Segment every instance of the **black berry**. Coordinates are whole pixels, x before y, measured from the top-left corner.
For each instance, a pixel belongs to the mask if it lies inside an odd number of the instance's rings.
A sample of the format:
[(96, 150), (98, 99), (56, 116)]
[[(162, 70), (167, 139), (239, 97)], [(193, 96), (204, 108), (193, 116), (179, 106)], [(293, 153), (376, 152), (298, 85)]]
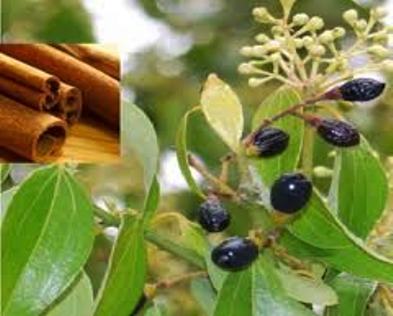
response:
[(270, 157), (275, 156), (281, 153), (288, 147), (289, 141), (289, 135), (285, 132), (280, 129), (272, 127), (268, 127), (259, 130), (256, 132), (252, 140), (251, 146), (247, 150), (249, 155), (255, 155), (259, 157)]
[(365, 101), (369, 101), (374, 99), (381, 95), (385, 88), (385, 83), (373, 79), (367, 78), (358, 78), (360, 79), (355, 79), (346, 83), (339, 88), (342, 98), (347, 101), (358, 101), (360, 102)]
[(275, 210), (285, 213), (290, 214), (297, 212), (305, 206), (309, 200), (311, 196), (312, 190), (312, 184), (303, 174), (297, 173), (291, 174), (286, 174), (280, 177), (273, 185), (271, 191), (271, 204)]
[(233, 271), (237, 271), (245, 268), (249, 266), (258, 256), (258, 248), (256, 244), (252, 241), (250, 239), (238, 237), (233, 237), (224, 241), (215, 248), (213, 250), (211, 256), (212, 261), (218, 266), (224, 270)]
[(213, 199), (209, 198), (199, 206), (199, 217), (198, 219), (200, 224), (203, 228), (209, 232), (221, 232), (229, 226), (230, 222), (230, 215), (227, 211), (222, 205), (218, 199)]
[(320, 136), (327, 142), (335, 146), (342, 147), (349, 147), (358, 145), (360, 142), (360, 135), (356, 128), (346, 122), (332, 119), (323, 119), (318, 123), (317, 127), (317, 131)]

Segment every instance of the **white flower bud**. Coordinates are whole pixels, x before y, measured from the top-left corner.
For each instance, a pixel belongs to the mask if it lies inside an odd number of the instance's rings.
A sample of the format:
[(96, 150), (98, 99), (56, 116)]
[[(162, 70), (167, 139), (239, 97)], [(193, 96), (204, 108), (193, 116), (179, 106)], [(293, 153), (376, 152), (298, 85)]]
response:
[(267, 51), (265, 47), (266, 46), (256, 45), (258, 46), (253, 46), (252, 51), (252, 55), (258, 57), (264, 57), (262, 56), (266, 55)]
[(336, 38), (340, 38), (345, 36), (346, 32), (344, 28), (342, 27), (335, 27), (333, 30), (333, 36)]
[(309, 22), (308, 22), (306, 26), (308, 30), (313, 31), (317, 31), (323, 28), (324, 26), (324, 22), (322, 18), (318, 17), (312, 17)]
[(255, 38), (256, 41), (260, 43), (264, 44), (269, 41), (271, 40), (268, 36), (262, 33), (260, 34), (258, 34)]
[(239, 65), (238, 70), (239, 73), (245, 75), (251, 74), (255, 73), (255, 67), (248, 63), (243, 63)]
[(356, 10), (352, 9), (345, 12), (344, 11), (343, 17), (346, 22), (351, 25), (354, 25), (356, 22), (358, 18), (358, 12)]
[(333, 42), (334, 42), (335, 38), (333, 31), (324, 31), (319, 37), (320, 42), (324, 44), (329, 44)]
[(246, 47), (242, 47), (240, 51), (240, 54), (246, 57), (252, 57), (253, 55), (253, 48), (249, 46), (244, 46)]
[(368, 25), (367, 21), (363, 19), (356, 21), (355, 25), (354, 26), (355, 29), (361, 32), (365, 31), (367, 29)]
[(278, 26), (273, 26), (271, 29), (272, 34), (276, 36), (282, 35), (284, 32), (284, 28), (283, 30), (282, 26), (280, 26), (276, 25)]
[(307, 24), (310, 19), (308, 15), (304, 13), (300, 13), (302, 14), (297, 14), (293, 17), (293, 21), (292, 21), (295, 26), (302, 26), (306, 24)]
[(324, 166), (317, 166), (313, 169), (313, 173), (315, 177), (320, 178), (328, 178), (332, 177), (333, 173), (333, 170)]
[(303, 43), (306, 48), (308, 48), (315, 43), (315, 40), (310, 36), (307, 36), (303, 37)]
[(389, 50), (381, 45), (374, 45), (369, 48), (368, 49), (368, 53), (378, 58), (384, 59), (385, 58), (389, 57)]
[(320, 45), (312, 45), (309, 50), (311, 56), (314, 57), (321, 57), (326, 54), (326, 48), (324, 46)]
[(278, 62), (281, 60), (281, 54), (279, 53), (275, 53), (271, 55), (270, 58), (270, 59), (273, 63)]
[(304, 43), (303, 39), (297, 38), (294, 40), (296, 48), (299, 49), (303, 48), (304, 47)]
[(276, 20), (268, 11), (265, 7), (258, 7), (253, 10), (253, 14), (256, 21), (261, 23), (268, 24), (273, 24), (277, 21)]
[(373, 40), (375, 43), (386, 44), (388, 42), (389, 38), (389, 36), (387, 30), (383, 30), (383, 31), (374, 34), (376, 35), (373, 36)]
[(377, 20), (379, 20), (385, 18), (388, 14), (387, 10), (381, 7), (379, 7), (372, 10), (371, 11), (371, 15)]
[(279, 50), (281, 47), (281, 45), (279, 41), (277, 40), (273, 40), (269, 42), (264, 45), (265, 50), (268, 52), (273, 52)]

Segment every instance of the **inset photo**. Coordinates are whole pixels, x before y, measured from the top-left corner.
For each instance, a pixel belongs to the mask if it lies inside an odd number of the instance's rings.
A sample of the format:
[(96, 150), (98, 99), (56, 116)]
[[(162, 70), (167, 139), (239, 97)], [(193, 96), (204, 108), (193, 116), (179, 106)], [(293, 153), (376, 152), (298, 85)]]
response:
[(101, 44), (0, 44), (0, 162), (50, 162), (107, 163), (120, 161), (120, 140), (119, 136), (120, 106), (120, 54), (115, 46)]

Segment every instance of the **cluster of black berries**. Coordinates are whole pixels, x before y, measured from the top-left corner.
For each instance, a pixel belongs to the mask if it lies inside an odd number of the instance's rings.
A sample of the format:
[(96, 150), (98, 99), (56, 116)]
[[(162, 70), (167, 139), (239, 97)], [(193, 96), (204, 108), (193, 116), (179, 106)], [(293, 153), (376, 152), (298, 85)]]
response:
[[(304, 208), (312, 196), (312, 183), (302, 173), (291, 173), (283, 175), (275, 181), (271, 189), (270, 196), (271, 205), (276, 211), (287, 214), (293, 214)], [(257, 245), (250, 238), (232, 237), (227, 239), (213, 249), (211, 256), (213, 262), (222, 269), (230, 271), (236, 271), (248, 267), (258, 256), (259, 250)], [(314, 126), (321, 137), (330, 144), (340, 147), (349, 147), (358, 145), (360, 141), (360, 135), (356, 128), (345, 122), (332, 119), (326, 119), (313, 116), (308, 122)], [(273, 157), (283, 152), (288, 146), (290, 137), (285, 131), (272, 127), (265, 127), (254, 133), (247, 151), (263, 158)], [(341, 99), (351, 101), (369, 101), (377, 97), (383, 92), (385, 84), (372, 79), (355, 79), (326, 93), (323, 99), (328, 100)], [(226, 229), (230, 223), (230, 215), (215, 196), (211, 196), (199, 207), (199, 222), (202, 227), (209, 232), (220, 232)]]

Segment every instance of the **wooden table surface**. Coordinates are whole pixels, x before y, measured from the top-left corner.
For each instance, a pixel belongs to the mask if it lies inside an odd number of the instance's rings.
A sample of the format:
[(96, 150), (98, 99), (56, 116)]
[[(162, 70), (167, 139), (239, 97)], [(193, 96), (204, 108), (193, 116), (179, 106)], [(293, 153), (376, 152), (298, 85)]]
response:
[[(120, 162), (120, 148), (119, 135), (102, 123), (94, 118), (84, 117), (80, 121), (69, 130), (69, 134), (61, 156), (53, 161), (60, 163), (64, 162), (87, 163), (105, 163)], [(0, 162), (30, 162), (0, 147)]]

